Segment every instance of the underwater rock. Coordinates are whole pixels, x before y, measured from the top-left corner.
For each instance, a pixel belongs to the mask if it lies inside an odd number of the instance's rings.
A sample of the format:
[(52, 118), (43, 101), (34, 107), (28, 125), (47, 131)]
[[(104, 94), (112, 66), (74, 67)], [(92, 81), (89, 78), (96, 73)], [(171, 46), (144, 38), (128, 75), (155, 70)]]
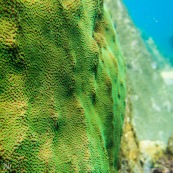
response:
[(153, 173), (172, 173), (173, 171), (173, 155), (169, 154), (170, 153), (165, 153), (165, 154), (158, 158), (156, 159), (158, 160), (154, 160), (153, 165), (151, 171)]
[(163, 155), (166, 147), (164, 143), (160, 141), (152, 141), (146, 140), (148, 141), (140, 141), (139, 144), (140, 155), (140, 159), (143, 164), (144, 172), (149, 172), (151, 167), (152, 167), (153, 162)]
[(126, 99), (126, 107), (124, 124), (123, 129), (123, 134), (121, 138), (121, 144), (120, 157), (121, 159), (119, 165), (120, 163), (120, 172), (123, 173), (143, 173), (143, 168), (140, 161), (139, 155), (140, 155), (138, 139), (136, 138), (136, 134), (133, 128), (132, 121), (132, 108), (129, 95), (128, 92), (131, 92), (129, 91), (128, 90), (130, 88), (127, 88), (127, 96), (129, 96)]
[(0, 66), (0, 115), (1, 123), (0, 146), (0, 172), (28, 172), (26, 173), (41, 172), (100, 172), (104, 173), (109, 172), (116, 172), (123, 124), (125, 104), (125, 67), (123, 57), (117, 45), (117, 41), (114, 29), (109, 14), (103, 5), (103, 0), (5, 0), (1, 0), (0, 4), (2, 11), (0, 19), (0, 47), (1, 51)]
[(145, 154), (145, 158), (149, 159), (150, 157), (150, 160), (154, 160), (155, 155), (160, 155), (158, 154), (162, 155), (162, 154), (166, 148), (165, 144), (163, 142), (159, 141), (151, 141), (147, 140), (145, 141), (140, 141), (139, 144), (140, 152), (144, 154), (141, 154), (144, 156)]

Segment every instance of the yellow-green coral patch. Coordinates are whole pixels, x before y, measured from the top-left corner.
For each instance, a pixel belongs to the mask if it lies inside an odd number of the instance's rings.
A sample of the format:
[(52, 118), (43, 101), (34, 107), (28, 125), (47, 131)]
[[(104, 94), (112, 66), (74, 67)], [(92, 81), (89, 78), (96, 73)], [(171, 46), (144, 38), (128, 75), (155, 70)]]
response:
[[(0, 95), (1, 117), (3, 124), (1, 147), (1, 172), (11, 171), (22, 172), (90, 172), (97, 173), (115, 172), (117, 168), (117, 161), (123, 117), (125, 93), (125, 79), (123, 58), (116, 44), (115, 34), (107, 11), (103, 9), (103, 2), (99, 0), (70, 1), (66, 0), (46, 0), (42, 1), (38, 0), (6, 0), (1, 1), (3, 12), (1, 17), (4, 29), (1, 34), (4, 38), (9, 38), (2, 43), (6, 46), (1, 46), (0, 73)], [(3, 166), (9, 164), (9, 168)]]

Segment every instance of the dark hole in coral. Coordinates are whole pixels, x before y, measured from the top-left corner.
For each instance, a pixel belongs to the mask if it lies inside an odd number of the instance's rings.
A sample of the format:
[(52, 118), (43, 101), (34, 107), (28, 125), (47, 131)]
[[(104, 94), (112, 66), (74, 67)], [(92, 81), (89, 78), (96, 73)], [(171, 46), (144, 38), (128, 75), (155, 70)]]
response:
[(75, 87), (71, 85), (70, 85), (68, 89), (66, 94), (68, 95), (66, 96), (72, 96), (75, 91)]
[(109, 149), (113, 147), (114, 143), (112, 141), (108, 141), (106, 144), (106, 148)]
[(109, 31), (109, 28), (108, 27), (104, 28), (107, 30), (105, 31)]
[(120, 83), (120, 86), (123, 87), (124, 87), (124, 85), (121, 81)]
[(94, 93), (92, 93), (92, 103), (95, 104), (96, 102), (96, 94)]
[(58, 130), (59, 129), (59, 125), (58, 121), (55, 125), (55, 130)]
[(115, 36), (113, 36), (112, 39), (113, 42), (115, 42)]
[(118, 95), (119, 100), (121, 97), (119, 92)]
[(143, 161), (140, 160), (140, 163), (143, 168), (144, 163), (143, 162)]
[(124, 159), (122, 159), (122, 163), (123, 165), (128, 164), (128, 161)]
[(97, 64), (94, 64), (93, 71), (94, 71), (95, 79), (97, 76), (98, 68)]

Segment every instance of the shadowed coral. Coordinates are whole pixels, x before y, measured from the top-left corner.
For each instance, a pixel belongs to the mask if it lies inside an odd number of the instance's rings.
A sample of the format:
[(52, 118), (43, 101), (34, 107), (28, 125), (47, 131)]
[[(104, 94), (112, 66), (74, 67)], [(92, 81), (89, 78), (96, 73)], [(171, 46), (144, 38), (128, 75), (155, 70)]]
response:
[(0, 18), (1, 24), (1, 34), (0, 47), (1, 51), (0, 66), (0, 108), (1, 130), (0, 142), (1, 172), (6, 172), (10, 171), (17, 172), (90, 172), (97, 173), (116, 172), (122, 125), (123, 121), (125, 93), (125, 74), (123, 57), (117, 46), (115, 33), (108, 12), (104, 9), (102, 0), (79, 0), (75, 1), (65, 0), (2, 0), (0, 3), (2, 11)]

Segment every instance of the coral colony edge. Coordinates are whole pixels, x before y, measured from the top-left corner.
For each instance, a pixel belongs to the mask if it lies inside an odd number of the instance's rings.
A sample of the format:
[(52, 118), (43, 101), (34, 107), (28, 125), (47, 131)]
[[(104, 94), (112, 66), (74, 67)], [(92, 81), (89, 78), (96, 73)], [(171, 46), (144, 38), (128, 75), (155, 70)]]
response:
[(65, 173), (73, 172), (88, 173), (113, 173), (118, 171), (120, 140), (124, 116), (125, 104), (125, 90), (126, 86), (125, 81), (125, 66), (123, 57), (118, 47), (117, 42), (116, 34), (114, 30), (110, 15), (104, 6), (102, 0), (0, 0), (0, 7), (2, 12), (0, 16), (0, 95), (0, 116), (1, 122), (0, 145), (0, 172), (27, 173), (40, 173), (44, 172)]

